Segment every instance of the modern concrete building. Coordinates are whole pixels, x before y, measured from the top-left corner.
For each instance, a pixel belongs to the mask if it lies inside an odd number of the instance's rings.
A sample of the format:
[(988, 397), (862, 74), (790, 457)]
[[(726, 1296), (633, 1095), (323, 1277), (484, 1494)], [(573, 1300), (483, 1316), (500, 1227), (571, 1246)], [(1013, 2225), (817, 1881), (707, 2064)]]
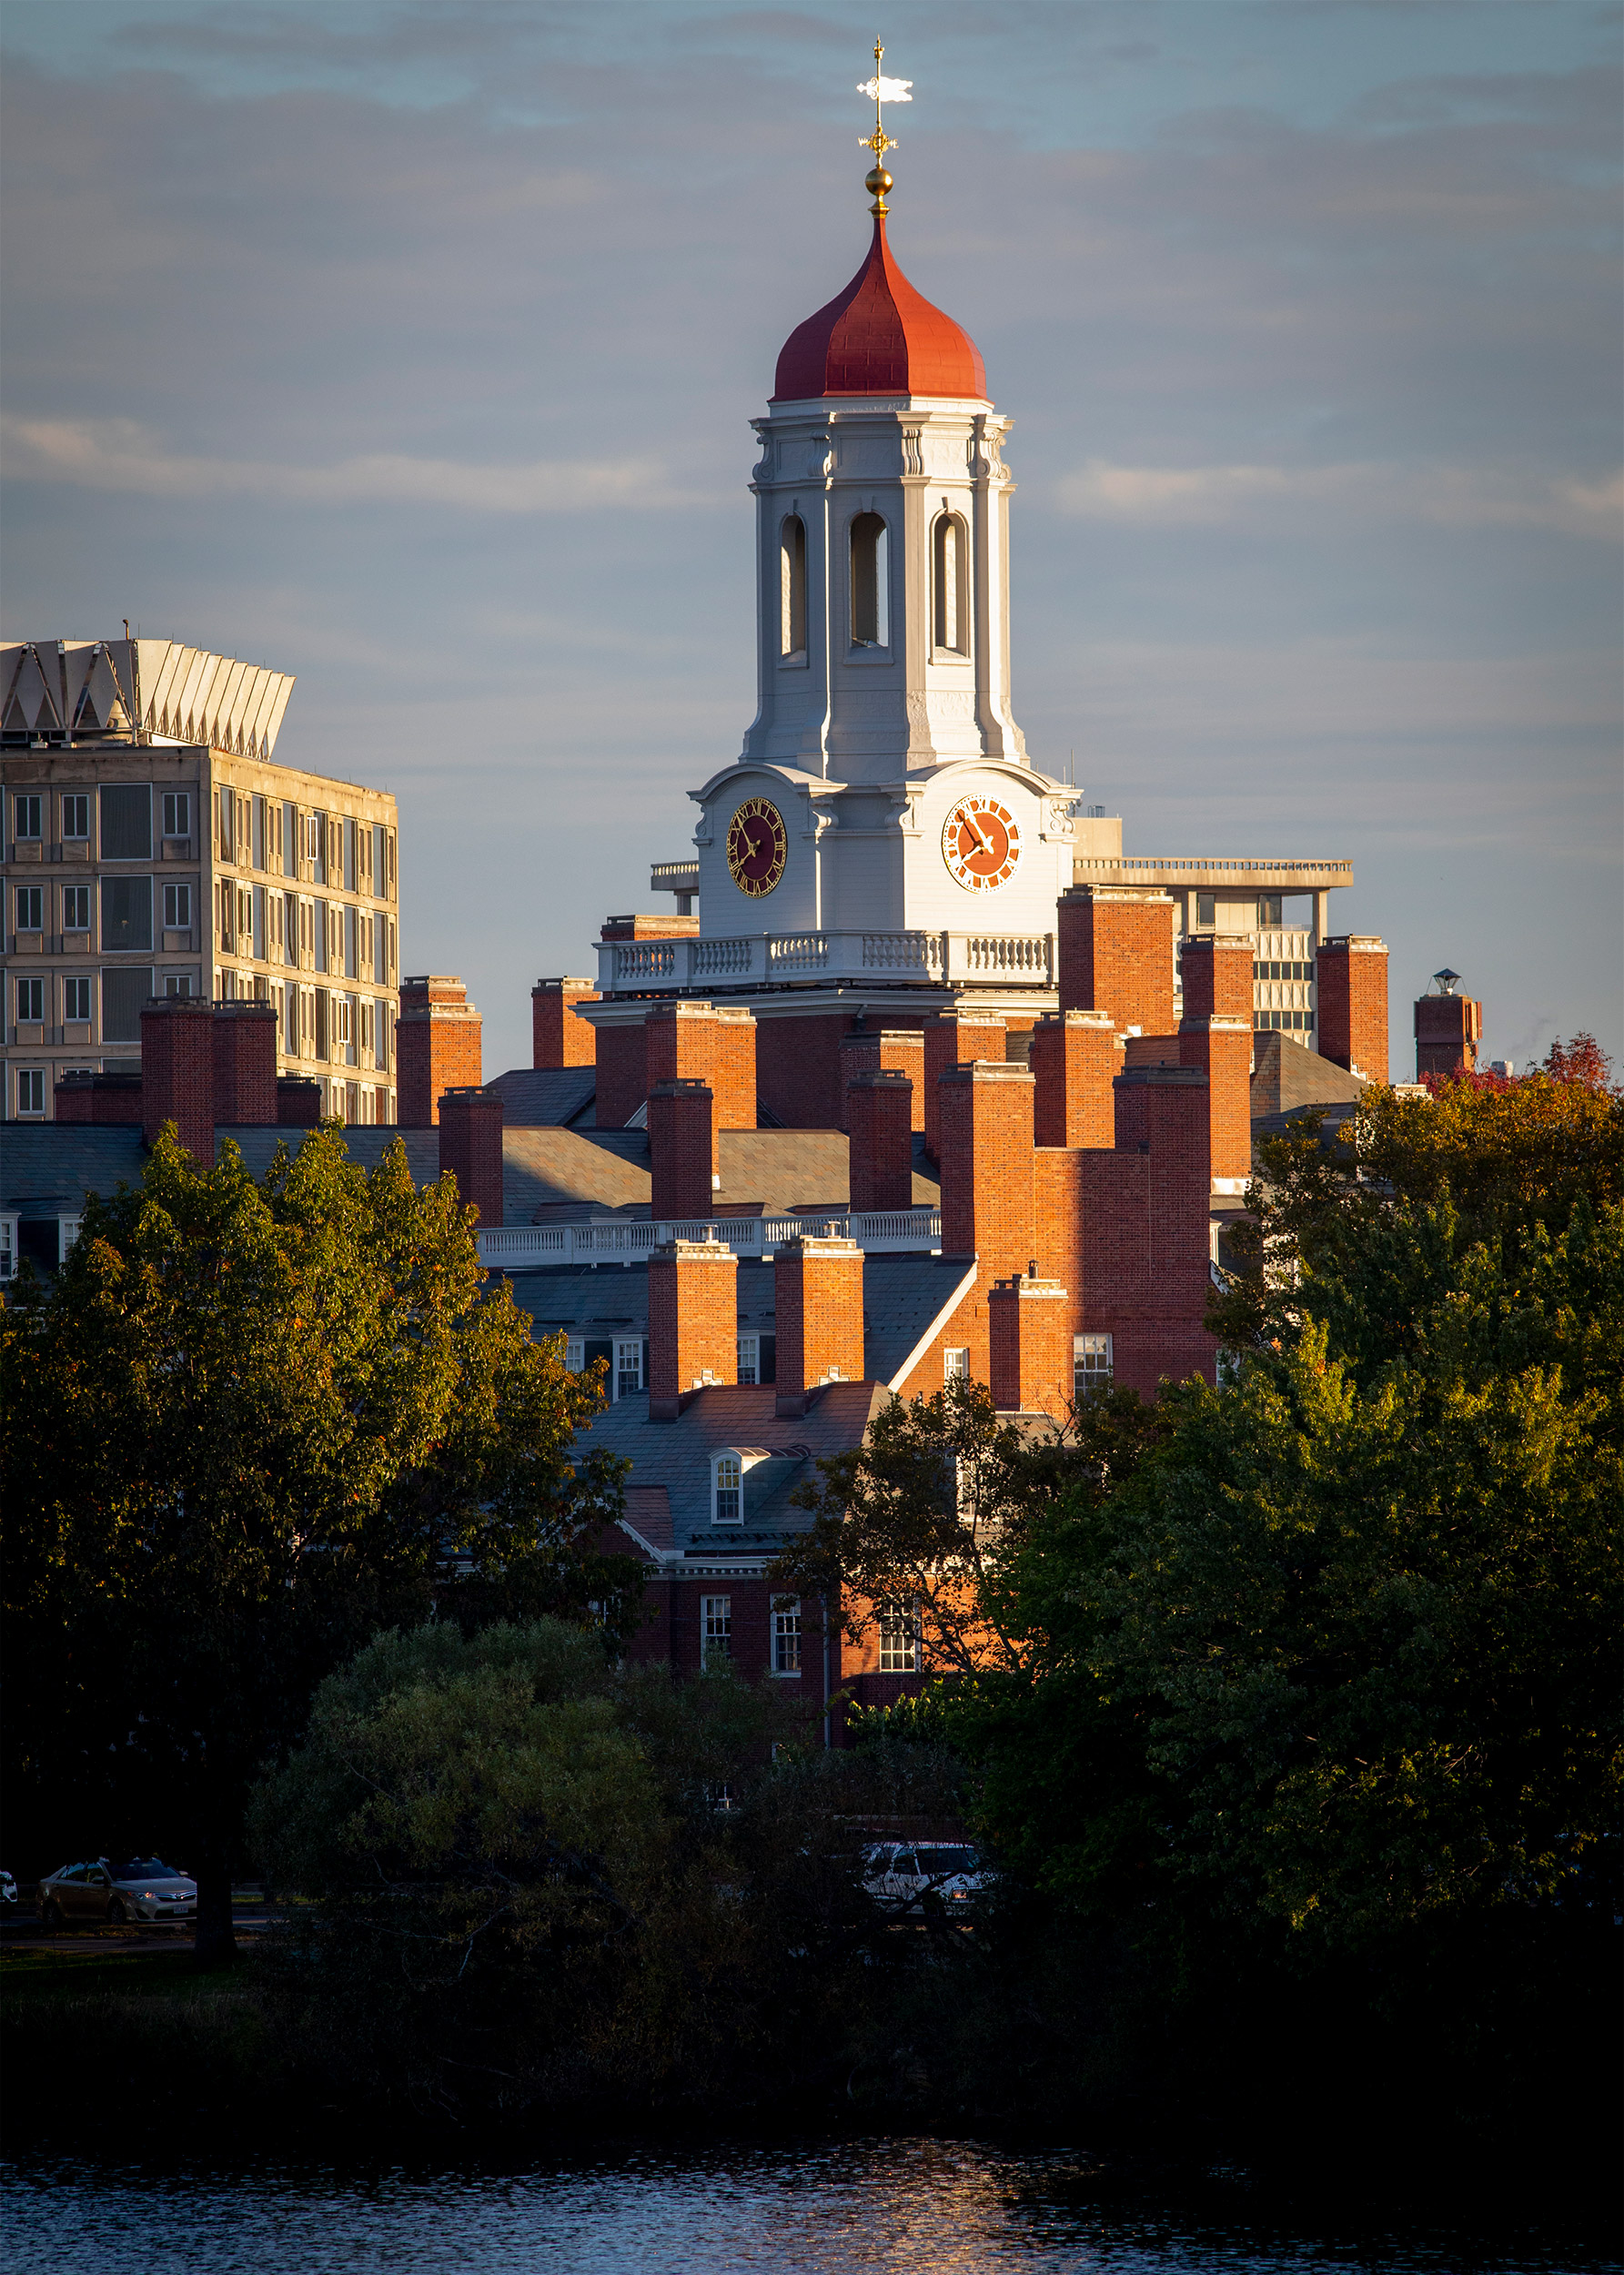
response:
[(267, 1002), (277, 1011), (277, 1071), (318, 1078), (323, 1111), (358, 1124), (396, 1120), (395, 1031), (398, 1005), (398, 812), (392, 795), (275, 763), (272, 752), (293, 683), (290, 677), (158, 639), (19, 642), (0, 647), (0, 781), (3, 784), (4, 1113), (9, 1118), (51, 1118), (55, 1084), (70, 1072), (133, 1070), (138, 1056), (142, 1005), (153, 995)]

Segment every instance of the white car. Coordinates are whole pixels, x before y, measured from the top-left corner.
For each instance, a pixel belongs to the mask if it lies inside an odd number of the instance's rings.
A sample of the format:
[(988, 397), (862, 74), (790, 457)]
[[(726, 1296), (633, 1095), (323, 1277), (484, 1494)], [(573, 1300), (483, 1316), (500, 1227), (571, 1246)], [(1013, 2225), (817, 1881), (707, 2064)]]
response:
[(157, 1858), (133, 1858), (112, 1861), (103, 1858), (65, 1867), (37, 1884), (39, 1920), (49, 1928), (75, 1920), (94, 1919), (117, 1925), (141, 1921), (195, 1919), (197, 1906), (197, 1885), (189, 1878)]
[(964, 1916), (995, 1883), (996, 1874), (984, 1866), (976, 1848), (968, 1843), (886, 1843), (873, 1845), (865, 1855), (863, 1886), (867, 1893), (888, 1910), (903, 1915)]

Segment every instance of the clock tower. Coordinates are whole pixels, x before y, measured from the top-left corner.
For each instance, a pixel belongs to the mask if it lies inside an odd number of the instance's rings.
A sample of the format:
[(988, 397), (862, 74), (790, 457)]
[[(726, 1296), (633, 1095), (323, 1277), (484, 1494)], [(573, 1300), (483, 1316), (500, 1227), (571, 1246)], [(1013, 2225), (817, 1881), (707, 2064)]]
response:
[[(737, 756), (693, 791), (701, 923), (697, 939), (604, 943), (595, 1026), (617, 1024), (617, 1001), (666, 992), (735, 1001), (755, 1012), (763, 1065), (798, 1046), (785, 1028), (811, 1018), (906, 1026), (953, 1007), (1001, 1014), (1020, 1028), (1056, 1007), (1056, 900), (1074, 882), (1073, 792), (1033, 765), (1011, 705), (1008, 510), (1014, 485), (1002, 456), (1009, 424), (992, 403), (982, 358), (969, 334), (910, 284), (888, 243), (886, 136), (876, 115), (870, 243), (854, 276), (784, 341), (766, 414), (755, 420), (757, 704)], [(905, 83), (874, 80), (862, 92), (906, 100)]]

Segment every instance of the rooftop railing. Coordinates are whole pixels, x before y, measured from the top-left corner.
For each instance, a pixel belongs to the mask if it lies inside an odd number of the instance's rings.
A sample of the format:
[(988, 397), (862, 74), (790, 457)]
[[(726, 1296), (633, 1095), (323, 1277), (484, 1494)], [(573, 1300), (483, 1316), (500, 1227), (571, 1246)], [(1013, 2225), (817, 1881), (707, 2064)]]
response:
[(744, 986), (825, 980), (868, 981), (893, 977), (937, 986), (976, 981), (1047, 989), (1055, 984), (1055, 935), (911, 930), (889, 932), (852, 930), (599, 943), (599, 987), (604, 995), (657, 987), (698, 988), (722, 984)]
[(594, 1220), (573, 1224), (492, 1228), (477, 1234), (480, 1263), (513, 1272), (588, 1264), (645, 1261), (653, 1249), (674, 1240), (719, 1240), (741, 1258), (760, 1259), (772, 1256), (784, 1240), (799, 1236), (851, 1238), (867, 1253), (931, 1253), (941, 1249), (941, 1210), (922, 1207), (893, 1212), (820, 1211), (739, 1218)]

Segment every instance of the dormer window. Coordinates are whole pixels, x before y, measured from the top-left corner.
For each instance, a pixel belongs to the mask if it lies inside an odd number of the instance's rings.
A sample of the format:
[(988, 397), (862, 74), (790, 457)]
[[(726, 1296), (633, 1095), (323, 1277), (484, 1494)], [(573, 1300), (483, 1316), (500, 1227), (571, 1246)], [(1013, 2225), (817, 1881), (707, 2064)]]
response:
[(944, 512), (934, 523), (933, 555), (933, 647), (938, 653), (953, 656), (969, 655), (968, 562), (965, 524), (958, 515)]
[(888, 531), (882, 516), (867, 511), (856, 516), (851, 526), (850, 577), (852, 642), (857, 647), (889, 646)]
[(712, 1522), (718, 1524), (739, 1524), (742, 1522), (742, 1464), (739, 1454), (730, 1451), (716, 1455), (713, 1465), (713, 1501)]
[(793, 515), (785, 518), (781, 529), (781, 657), (787, 662), (804, 662), (806, 650), (806, 531), (801, 518)]

